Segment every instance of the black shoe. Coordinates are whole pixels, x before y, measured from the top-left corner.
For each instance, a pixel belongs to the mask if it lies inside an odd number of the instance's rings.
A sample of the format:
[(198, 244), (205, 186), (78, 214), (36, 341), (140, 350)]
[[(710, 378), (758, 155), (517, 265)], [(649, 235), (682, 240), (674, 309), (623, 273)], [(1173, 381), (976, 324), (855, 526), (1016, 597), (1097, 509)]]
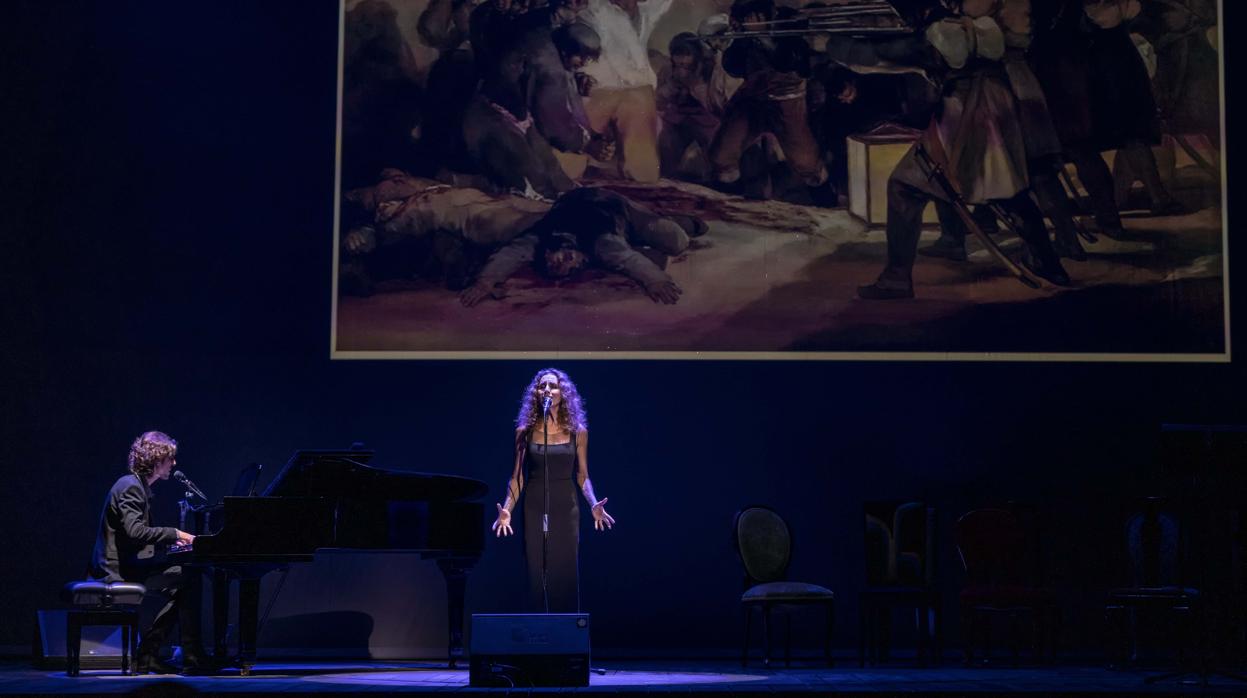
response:
[(962, 262), (967, 261), (968, 257), (964, 242), (947, 240), (941, 237), (934, 243), (927, 247), (916, 250), (920, 255), (945, 259)]
[(976, 206), (972, 212), (972, 217), (982, 231), (989, 235), (997, 235), (1001, 233), (1000, 221), (996, 216), (994, 211), (990, 207), (982, 206)]
[(167, 675), (177, 674), (181, 672), (177, 667), (161, 659), (154, 654), (140, 653), (136, 656), (135, 664), (135, 669), (137, 674), (145, 674), (149, 673)]
[(1034, 273), (1056, 286), (1061, 287), (1068, 287), (1072, 286), (1072, 282), (1068, 274), (1058, 262), (1054, 262), (1046, 265), (1028, 265)]
[(1087, 257), (1086, 251), (1076, 237), (1068, 238), (1061, 236), (1057, 236), (1053, 243), (1053, 248), (1059, 257), (1071, 259), (1077, 261), (1085, 261)]
[(184, 675), (207, 675), (216, 673), (216, 666), (211, 657), (204, 653), (199, 651), (191, 651), (189, 652), (183, 651), (183, 665), (181, 673)]
[(1128, 234), (1119, 222), (1116, 226), (1099, 226), (1098, 229), (1099, 234), (1112, 240), (1119, 241), (1128, 240)]
[(1046, 245), (1041, 246), (1028, 246), (1024, 248), (1019, 259), (1020, 263), (1035, 274), (1052, 284), (1059, 287), (1067, 287), (1072, 286), (1072, 282), (1068, 274), (1062, 266), (1059, 259), (1053, 251), (1043, 249)]
[(1169, 216), (1185, 215), (1189, 212), (1183, 204), (1174, 199), (1169, 199), (1153, 205), (1150, 210), (1151, 215), (1160, 217)]
[(877, 283), (858, 287), (857, 293), (860, 298), (868, 300), (879, 300), (912, 299), (914, 296), (912, 285), (905, 287), (887, 287), (881, 286)]

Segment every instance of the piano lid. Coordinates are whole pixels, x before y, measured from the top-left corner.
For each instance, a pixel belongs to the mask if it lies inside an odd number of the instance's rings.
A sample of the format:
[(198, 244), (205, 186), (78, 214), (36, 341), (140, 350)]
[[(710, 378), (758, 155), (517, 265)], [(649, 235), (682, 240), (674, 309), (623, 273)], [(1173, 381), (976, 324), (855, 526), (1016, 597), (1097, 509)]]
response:
[(263, 492), (263, 497), (285, 496), (418, 501), (430, 500), (445, 501), (471, 501), (482, 497), (488, 490), (486, 483), (475, 479), (451, 475), (390, 470), (367, 465), (376, 452), (364, 450), (297, 450)]

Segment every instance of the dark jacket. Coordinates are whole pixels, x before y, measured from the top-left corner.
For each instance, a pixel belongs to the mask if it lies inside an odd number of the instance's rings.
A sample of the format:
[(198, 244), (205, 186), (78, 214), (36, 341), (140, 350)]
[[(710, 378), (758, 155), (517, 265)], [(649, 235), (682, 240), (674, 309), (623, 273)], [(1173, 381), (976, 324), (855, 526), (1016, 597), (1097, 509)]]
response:
[[(727, 49), (722, 58), (723, 69), (730, 75), (746, 81), (737, 91), (738, 98), (778, 98), (803, 93), (805, 89), (804, 80), (811, 75), (811, 50), (803, 37), (784, 36), (775, 38), (736, 38)], [(789, 14), (777, 16), (777, 20), (790, 18)]]
[(501, 248), (492, 255), (478, 276), (478, 282), (492, 287), (502, 283), (524, 266), (533, 261), (538, 249), (549, 236), (559, 231), (576, 231), (576, 246), (592, 264), (631, 277), (647, 289), (671, 281), (671, 277), (650, 259), (636, 250), (633, 245), (649, 244), (642, 233), (661, 217), (620, 194), (602, 188), (582, 187), (563, 194), (545, 216), (506, 246)]
[(494, 56), (484, 61), (480, 91), (488, 100), (506, 109), (520, 122), (531, 116), (538, 130), (553, 147), (568, 152), (583, 152), (592, 134), (573, 75), (566, 68), (553, 40), (554, 27), (548, 11), (533, 11), (506, 26), (515, 34), (506, 44), (490, 50)]
[(117, 480), (107, 495), (101, 516), (95, 545), (87, 574), (91, 579), (110, 582), (123, 581), (142, 581), (153, 561), (157, 544), (173, 544), (177, 539), (176, 529), (171, 527), (154, 527), (150, 525), (150, 490), (135, 474), (127, 474)]

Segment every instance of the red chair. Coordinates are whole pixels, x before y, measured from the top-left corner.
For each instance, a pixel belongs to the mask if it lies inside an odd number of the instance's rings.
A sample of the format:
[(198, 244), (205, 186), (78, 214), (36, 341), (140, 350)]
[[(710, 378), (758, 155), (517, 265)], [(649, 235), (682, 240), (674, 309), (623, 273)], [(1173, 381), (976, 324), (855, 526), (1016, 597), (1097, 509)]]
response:
[(1053, 659), (1055, 642), (1060, 623), (1060, 615), (1055, 592), (1040, 585), (1031, 537), (1016, 514), (1005, 509), (979, 509), (963, 515), (956, 523), (957, 548), (966, 574), (965, 584), (958, 597), (965, 644), (965, 661), (973, 663), (975, 639), (981, 637), (985, 658), (990, 659), (992, 622), (997, 617), (1006, 617), (1011, 635), (1014, 662), (1018, 661), (1022, 639), (1022, 619), (1030, 620), (1034, 633), (1033, 647), (1037, 655)]

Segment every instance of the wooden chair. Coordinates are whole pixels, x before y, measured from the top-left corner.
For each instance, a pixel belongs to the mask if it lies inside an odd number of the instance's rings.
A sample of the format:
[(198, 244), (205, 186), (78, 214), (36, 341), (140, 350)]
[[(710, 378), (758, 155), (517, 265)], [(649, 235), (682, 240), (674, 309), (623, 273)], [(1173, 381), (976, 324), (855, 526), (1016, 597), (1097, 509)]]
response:
[(913, 609), (917, 634), (917, 659), (924, 664), (932, 656), (937, 662), (942, 652), (941, 642), (942, 626), (939, 598), (935, 586), (935, 509), (920, 502), (869, 502), (864, 507), (864, 534), (866, 570), (866, 587), (859, 593), (859, 667), (888, 659), (892, 612), (894, 608)]
[[(769, 666), (771, 654), (770, 629), (772, 612), (777, 609), (790, 613), (798, 607), (820, 607), (825, 611), (826, 625), (823, 651), (827, 665), (832, 666), (831, 640), (834, 623), (834, 593), (823, 586), (786, 580), (793, 544), (792, 534), (785, 520), (772, 509), (761, 506), (752, 506), (736, 513), (733, 523), (734, 539), (737, 554), (745, 570), (745, 590), (741, 598), (745, 614), (745, 629), (742, 653), (742, 666), (747, 665), (752, 613), (755, 608), (761, 612), (764, 644), (764, 665)], [(788, 616), (785, 650), (785, 666), (791, 665), (791, 617)]]

